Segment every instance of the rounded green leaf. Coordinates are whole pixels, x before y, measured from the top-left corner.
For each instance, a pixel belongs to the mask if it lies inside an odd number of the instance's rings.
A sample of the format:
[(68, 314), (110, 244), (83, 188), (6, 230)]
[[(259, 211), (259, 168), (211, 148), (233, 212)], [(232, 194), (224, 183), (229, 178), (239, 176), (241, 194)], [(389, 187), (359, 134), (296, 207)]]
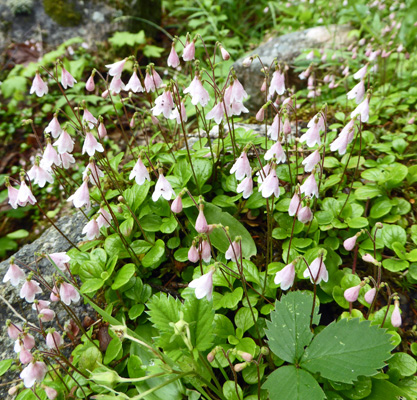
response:
[(86, 294), (94, 292), (101, 288), (103, 286), (104, 282), (102, 279), (90, 279), (85, 282), (82, 285), (80, 289), (81, 293), (85, 293)]
[(115, 279), (113, 285), (112, 283), (112, 287), (113, 291), (118, 289), (124, 285), (129, 282), (130, 278), (134, 275), (135, 271), (135, 265), (131, 263), (124, 265), (118, 272)]
[(388, 198), (384, 197), (385, 198), (378, 199), (372, 206), (370, 212), (370, 217), (376, 219), (378, 219), (389, 213), (393, 207), (391, 202)]
[(405, 270), (409, 265), (408, 261), (404, 260), (392, 259), (384, 259), (382, 263), (383, 267), (388, 270), (392, 272), (396, 272)]
[(381, 231), (381, 237), (384, 243), (388, 248), (392, 249), (392, 246), (394, 242), (398, 242), (403, 245), (407, 244), (406, 243), (407, 236), (405, 230), (401, 227), (397, 225), (393, 225), (385, 224), (384, 225)]
[(155, 243), (151, 249), (145, 256), (142, 260), (142, 265), (146, 268), (152, 267), (156, 268), (162, 261), (163, 258), (165, 254), (165, 244), (163, 240), (159, 239), (155, 242)]
[(367, 218), (361, 217), (355, 217), (357, 218), (349, 219), (347, 222), (347, 223), (350, 228), (357, 229), (363, 228), (367, 226), (368, 226), (368, 222)]
[(399, 353), (395, 353), (392, 357), (388, 362), (389, 366), (389, 371), (395, 370), (403, 377), (411, 376), (415, 374), (417, 370), (417, 363), (415, 359), (411, 356), (405, 353), (401, 352)]

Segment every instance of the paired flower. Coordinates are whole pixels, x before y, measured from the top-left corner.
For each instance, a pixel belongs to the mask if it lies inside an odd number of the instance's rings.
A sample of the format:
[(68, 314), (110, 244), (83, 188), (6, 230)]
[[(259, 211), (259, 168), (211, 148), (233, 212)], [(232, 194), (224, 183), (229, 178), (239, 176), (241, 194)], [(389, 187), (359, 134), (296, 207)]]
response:
[(28, 388), (32, 387), (36, 382), (41, 383), (43, 380), (48, 370), (48, 369), (45, 363), (40, 361), (34, 361), (29, 364), (20, 374), (20, 376), (23, 380), (25, 387)]
[(309, 277), (312, 284), (313, 283), (314, 283), (318, 285), (321, 281), (327, 282), (328, 280), (328, 272), (324, 263), (323, 258), (322, 256), (318, 256), (310, 265), (308, 269), (307, 267), (303, 274), (305, 278)]
[(189, 93), (191, 96), (191, 101), (193, 105), (195, 105), (199, 104), (203, 107), (204, 107), (208, 104), (210, 97), (208, 91), (204, 88), (200, 78), (197, 73), (196, 74), (193, 80), (189, 86), (185, 89), (184, 88), (184, 93)]
[(241, 241), (239, 240), (234, 240), (229, 246), (229, 247), (226, 252), (225, 255), (226, 260), (230, 260), (234, 262), (236, 262), (240, 260), (241, 254)]
[(33, 280), (32, 280), (30, 276), (25, 282), (22, 287), (20, 291), (20, 297), (25, 299), (28, 303), (33, 303), (36, 294), (42, 293), (39, 283)]
[(277, 177), (275, 168), (271, 168), (271, 169), (265, 180), (264, 179), (259, 187), (259, 191), (262, 193), (262, 197), (267, 198), (268, 198), (273, 194), (278, 198), (280, 193), (278, 176)]
[(163, 172), (162, 174), (160, 171), (158, 180), (155, 186), (155, 190), (153, 194), (152, 195), (152, 199), (155, 203), (162, 195), (163, 198), (170, 201), (173, 195), (175, 196), (175, 193), (171, 185), (168, 180), (164, 177)]
[(248, 176), (242, 180), (237, 186), (237, 190), (236, 188), (237, 193), (243, 193), (243, 198), (246, 199), (250, 197), (253, 192), (253, 181), (251, 176)]
[(235, 173), (235, 176), (237, 180), (241, 180), (246, 177), (251, 177), (251, 169), (249, 161), (247, 155), (245, 151), (243, 151), (232, 167), (230, 171), (231, 174)]
[(90, 197), (88, 187), (88, 178), (85, 177), (83, 182), (81, 186), (78, 188), (76, 192), (67, 199), (67, 202), (72, 201), (74, 206), (77, 208), (83, 207), (81, 206), (86, 205), (87, 209), (91, 208), (91, 204)]
[(18, 267), (19, 266), (14, 263), (14, 258), (11, 258), (10, 265), (8, 270), (3, 279), (3, 283), (10, 281), (10, 282), (14, 287), (18, 286), (20, 282), (25, 280), (25, 274), (22, 269)]
[(36, 93), (36, 94), (39, 98), (48, 93), (48, 87), (46, 83), (44, 82), (40, 76), (39, 72), (37, 72), (33, 81), (32, 86), (30, 90), (30, 94)]

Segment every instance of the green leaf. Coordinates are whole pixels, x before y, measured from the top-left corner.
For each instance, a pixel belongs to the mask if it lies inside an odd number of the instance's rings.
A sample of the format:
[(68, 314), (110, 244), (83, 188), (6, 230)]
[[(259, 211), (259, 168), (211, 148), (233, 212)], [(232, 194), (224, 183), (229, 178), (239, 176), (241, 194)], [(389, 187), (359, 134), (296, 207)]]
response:
[(20, 229), (6, 235), (7, 238), (15, 240), (21, 239), (27, 237), (29, 234), (28, 230)]
[(152, 296), (152, 297), (147, 304), (148, 309), (149, 309), (148, 313), (151, 321), (157, 329), (163, 332), (172, 332), (173, 328), (169, 325), (170, 321), (175, 323), (179, 321), (180, 317), (179, 311), (180, 313), (181, 304), (179, 300), (160, 292)]
[(383, 194), (382, 189), (379, 188), (381, 187), (370, 185), (366, 185), (368, 186), (363, 186), (356, 189), (355, 194), (356, 199), (361, 200), (365, 200), (374, 198)]
[(193, 165), (197, 180), (197, 183), (200, 188), (201, 189), (210, 177), (212, 173), (212, 169), (213, 165), (211, 161), (208, 159), (203, 159), (199, 158), (197, 159), (193, 159)]
[(372, 391), (369, 397), (370, 400), (398, 400), (402, 396), (406, 396), (406, 393), (402, 389), (390, 382), (385, 380), (379, 379), (372, 379)]
[(144, 56), (150, 58), (157, 58), (161, 57), (162, 52), (163, 54), (164, 49), (160, 47), (152, 45), (146, 45), (143, 51)]
[(373, 218), (378, 219), (387, 214), (390, 212), (393, 206), (390, 200), (386, 197), (379, 199), (375, 202), (371, 208), (370, 213), (371, 218)]
[[(251, 235), (243, 225), (235, 218), (230, 214), (221, 210), (222, 209), (209, 203), (205, 204), (204, 213), (208, 224), (221, 224), (230, 228), (229, 232), (234, 236), (242, 236), (242, 249), (243, 257), (249, 259), (251, 256), (256, 255), (257, 249), (254, 241)], [(229, 246), (228, 240), (223, 230), (217, 227), (210, 235), (210, 238), (212, 245), (225, 254)], [(185, 212), (190, 221), (194, 224), (198, 213), (194, 206), (194, 208), (185, 210)]]
[(415, 359), (411, 356), (405, 353), (401, 352), (399, 353), (395, 353), (389, 361), (389, 371), (395, 370), (398, 371), (399, 375), (403, 377), (411, 376), (415, 374), (417, 370), (417, 363)]
[(104, 364), (107, 364), (114, 360), (119, 354), (122, 350), (122, 341), (117, 338), (113, 338), (110, 342), (106, 350), (106, 352), (103, 361)]
[(130, 46), (132, 47), (136, 45), (145, 44), (146, 42), (145, 34), (143, 30), (141, 30), (141, 31), (137, 33), (123, 32), (116, 32), (110, 39), (109, 37), (109, 42), (115, 47)]
[(213, 331), (214, 311), (211, 303), (205, 299), (198, 299), (194, 296), (189, 296), (184, 304), (184, 320), (188, 322), (191, 335), (191, 340), (194, 348), (198, 349), (200, 351), (204, 351), (210, 348), (213, 342)]
[[(313, 304), (313, 299), (312, 295), (306, 292), (291, 292), (286, 295), (282, 296), (281, 300), (275, 303), (275, 310), (270, 313), (271, 317), (271, 321), (267, 321), (267, 327), (266, 334), (269, 340), (269, 346), (272, 352), (282, 359), (288, 362), (293, 363), (300, 359), (304, 352), (304, 348), (311, 342), (313, 335), (310, 329), (310, 316)], [(320, 318), (318, 314), (318, 308), (316, 304), (313, 319), (313, 323), (318, 324)]]
[[(254, 326), (254, 322), (251, 311), (248, 307), (241, 307), (238, 311), (235, 316), (235, 323), (238, 328), (242, 329), (243, 333), (245, 332), (253, 326)], [(257, 309), (253, 309), (255, 320), (257, 320), (258, 315), (258, 311)]]
[(86, 294), (94, 292), (101, 288), (103, 286), (104, 282), (102, 279), (96, 279), (90, 279), (83, 283), (80, 289), (80, 292)]
[(347, 223), (350, 228), (357, 229), (363, 228), (367, 226), (368, 226), (368, 219), (363, 217), (358, 217), (351, 219), (347, 220)]
[(325, 378), (335, 381), (347, 383), (351, 383), (360, 376), (369, 376), (377, 374), (379, 368), (383, 368), (385, 365), (384, 361), (388, 359), (393, 346), (390, 341), (390, 335), (375, 325), (371, 326), (369, 321), (364, 321), (360, 322), (356, 319), (343, 319), (337, 322), (334, 322), (324, 328), (314, 339), (308, 348), (306, 349), (301, 361), (301, 366), (305, 369), (313, 373), (319, 373)]
[(341, 393), (349, 399), (354, 400), (360, 400), (365, 398), (370, 395), (370, 394), (372, 390), (372, 382), (371, 378), (367, 377), (359, 377), (358, 381), (355, 382), (352, 388), (345, 390), (341, 391)]
[(224, 294), (221, 298), (221, 299), (217, 305), (215, 305), (215, 309), (222, 308), (234, 309), (242, 298), (243, 294), (243, 288), (239, 287), (232, 292), (228, 292)]
[(13, 359), (8, 359), (0, 361), (0, 376), (4, 375), (9, 369), (13, 362)]
[(145, 308), (144, 304), (137, 304), (130, 308), (128, 314), (130, 319), (133, 320), (140, 316), (143, 312)]
[(123, 193), (124, 197), (131, 210), (135, 213), (138, 208), (144, 201), (149, 191), (150, 184), (146, 179), (144, 183), (140, 186), (135, 183), (133, 186), (127, 189)]
[(243, 393), (241, 388), (238, 384), (237, 387), (237, 393), (236, 390), (236, 386), (234, 381), (226, 381), (223, 386), (223, 393), (226, 399), (227, 400), (238, 400), (243, 398)]
[(404, 260), (392, 259), (384, 259), (382, 263), (383, 267), (387, 270), (391, 271), (392, 272), (397, 272), (402, 271), (408, 268), (410, 266), (409, 265), (408, 261)]
[(165, 243), (162, 239), (158, 239), (155, 243), (152, 248), (145, 256), (142, 260), (142, 264), (145, 268), (149, 268), (150, 267), (154, 268), (158, 267), (162, 260), (165, 254)]
[(124, 265), (118, 272), (115, 279), (113, 284), (112, 285), (112, 289), (115, 290), (119, 289), (121, 287), (127, 283), (134, 274), (135, 272), (135, 265), (131, 263)]
[(5, 98), (8, 98), (12, 96), (18, 97), (16, 96), (21, 93), (25, 93), (27, 91), (26, 89), (28, 81), (27, 79), (21, 76), (14, 76), (4, 80), (2, 83), (1, 88), (2, 93)]
[(221, 338), (222, 338), (226, 339), (228, 336), (236, 334), (232, 323), (229, 318), (221, 314), (215, 314), (214, 319), (214, 334)]
[(381, 237), (384, 243), (388, 248), (392, 249), (392, 246), (394, 242), (398, 242), (403, 245), (407, 244), (406, 243), (407, 236), (405, 230), (401, 227), (397, 225), (393, 225), (385, 224), (384, 225), (381, 231)]
[(266, 382), (261, 386), (269, 391), (269, 400), (322, 400), (327, 398), (317, 382), (311, 374), (292, 365), (288, 365), (277, 369), (268, 376)]

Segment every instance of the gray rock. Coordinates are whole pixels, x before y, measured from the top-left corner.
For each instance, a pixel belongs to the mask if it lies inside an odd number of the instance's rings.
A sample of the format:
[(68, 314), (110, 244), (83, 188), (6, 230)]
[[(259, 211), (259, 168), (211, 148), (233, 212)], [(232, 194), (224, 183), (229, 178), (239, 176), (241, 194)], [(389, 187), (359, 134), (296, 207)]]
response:
[[(137, 32), (142, 29), (149, 35), (156, 31), (150, 23), (144, 24), (141, 19), (148, 20), (158, 25), (161, 17), (161, 0), (136, 0), (134, 8), (129, 8), (126, 1), (120, 2), (88, 0), (2, 0), (0, 4), (0, 53), (12, 42), (21, 43), (32, 41), (54, 47), (71, 38), (81, 36), (88, 45), (93, 45), (98, 41), (103, 41), (116, 31), (126, 31)], [(116, 19), (122, 16), (126, 18)]]
[[(262, 66), (259, 59), (255, 59), (249, 67), (245, 68), (242, 63), (244, 59), (255, 54), (259, 55), (264, 65), (268, 67), (272, 64), (275, 58), (280, 62), (285, 63), (291, 67), (294, 60), (298, 56), (304, 51), (308, 49), (338, 49), (346, 47), (353, 40), (347, 36), (351, 29), (350, 25), (331, 25), (327, 27), (321, 26), (287, 34), (274, 38), (263, 44), (250, 53), (235, 62), (233, 66), (239, 80), (243, 85), (250, 98), (244, 105), (252, 110), (259, 109), (264, 103), (264, 98), (260, 94), (260, 89), (263, 83), (264, 75), (261, 71)], [(285, 86), (289, 87), (293, 82), (287, 82)]]
[[(68, 242), (54, 227), (50, 227), (36, 240), (32, 243), (25, 246), (14, 255), (16, 263), (22, 265), (22, 263), (34, 266), (34, 252), (41, 252), (51, 253), (67, 251), (72, 247)], [(15, 358), (16, 354), (13, 349), (13, 342), (8, 336), (5, 327), (6, 320), (9, 319), (15, 323), (23, 323), (6, 304), (0, 298), (0, 340), (2, 344), (0, 354), (0, 360)], [(35, 311), (33, 311), (30, 304), (20, 298), (19, 293), (21, 285), (15, 288), (8, 283), (0, 283), (0, 294), (20, 315), (26, 318), (33, 323), (37, 323)], [(77, 243), (81, 241), (83, 237), (81, 233), (86, 221), (85, 217), (80, 211), (75, 214), (63, 217), (55, 223), (59, 228), (73, 243)], [(52, 275), (56, 271), (48, 260), (42, 259), (38, 264), (38, 266), (43, 278), (50, 283), (52, 282)], [(86, 315), (94, 316), (92, 309), (80, 300), (78, 304), (72, 307), (79, 319), (82, 321)], [(60, 304), (51, 304), (51, 308), (56, 312), (58, 319), (62, 325), (70, 318)], [(11, 371), (2, 376), (2, 383), (6, 383), (18, 378), (19, 371)], [(0, 264), (0, 282), (1, 282), (9, 266), (9, 259)], [(0, 386), (0, 399), (6, 399), (10, 398), (7, 393), (9, 386)], [(48, 299), (49, 295), (45, 293), (35, 298), (40, 299)], [(38, 346), (41, 336), (34, 334)], [(49, 327), (52, 323), (46, 323), (45, 326)]]

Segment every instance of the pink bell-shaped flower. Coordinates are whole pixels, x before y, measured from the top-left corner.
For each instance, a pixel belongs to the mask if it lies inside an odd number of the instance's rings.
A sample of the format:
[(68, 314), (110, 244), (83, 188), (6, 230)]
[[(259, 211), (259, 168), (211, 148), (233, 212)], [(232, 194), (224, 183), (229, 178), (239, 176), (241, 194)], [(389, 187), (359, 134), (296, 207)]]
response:
[(53, 138), (57, 138), (61, 134), (62, 130), (57, 117), (57, 113), (56, 115), (55, 113), (53, 118), (49, 123), (47, 127), (46, 127), (44, 132), (46, 133), (50, 133)]
[(300, 209), (301, 201), (299, 196), (297, 192), (296, 191), (291, 199), (289, 206), (289, 211), (288, 209), (289, 216), (293, 216), (297, 214), (298, 210)]
[(350, 100), (355, 99), (356, 104), (358, 104), (363, 100), (365, 93), (365, 89), (364, 80), (360, 80), (358, 84), (354, 86), (354, 88), (350, 91), (347, 94), (347, 98)]
[(269, 160), (273, 158), (275, 158), (277, 164), (281, 163), (285, 163), (286, 159), (286, 155), (279, 141), (277, 141), (265, 154), (264, 158), (266, 159), (264, 160)]
[(46, 170), (50, 170), (52, 166), (53, 165), (60, 166), (61, 164), (61, 160), (59, 157), (57, 152), (53, 147), (50, 141), (50, 139), (47, 139), (47, 145), (44, 151), (42, 159), (40, 163), (41, 167)]
[(366, 65), (358, 70), (353, 76), (354, 79), (359, 80), (359, 79), (361, 80), (365, 77), (367, 70), (368, 64), (366, 64)]
[(349, 302), (353, 302), (357, 300), (359, 295), (360, 290), (362, 286), (360, 285), (356, 285), (356, 286), (349, 288), (344, 291), (344, 298)]
[(184, 93), (189, 93), (191, 96), (191, 101), (193, 105), (195, 105), (199, 104), (203, 107), (204, 107), (208, 104), (210, 97), (208, 91), (204, 88), (202, 83), (198, 75), (196, 75), (190, 85), (185, 89), (184, 88)]
[(313, 171), (314, 167), (319, 163), (321, 157), (320, 156), (319, 150), (318, 149), (313, 152), (307, 157), (302, 161), (302, 165), (304, 165), (304, 168), (305, 172), (309, 172)]
[(38, 72), (37, 72), (34, 79), (30, 90), (30, 94), (36, 93), (36, 94), (39, 98), (48, 93), (48, 88), (47, 84), (43, 81)]
[(65, 304), (70, 306), (71, 302), (76, 303), (80, 300), (80, 295), (76, 289), (72, 285), (65, 282), (62, 282), (59, 290), (59, 294), (61, 301)]
[(211, 248), (209, 242), (206, 240), (202, 240), (199, 245), (199, 247), (198, 251), (201, 257), (204, 262), (209, 263), (211, 260)]
[(402, 323), (401, 313), (400, 311), (399, 304), (398, 300), (395, 300), (394, 303), (394, 309), (391, 316), (391, 323), (393, 327), (400, 327)]
[(55, 400), (58, 395), (58, 392), (54, 389), (50, 387), (46, 386), (43, 386), (44, 391), (47, 396), (48, 400)]
[(212, 268), (209, 272), (196, 279), (192, 280), (189, 284), (188, 287), (195, 289), (195, 294), (198, 300), (206, 297), (209, 302), (212, 298), (213, 286), (213, 275), (216, 269)]
[(351, 120), (342, 130), (339, 135), (330, 145), (331, 152), (332, 151), (338, 151), (340, 155), (344, 155), (346, 153), (347, 147), (350, 144), (354, 137), (354, 119), (351, 119)]
[(299, 211), (297, 215), (298, 220), (302, 223), (305, 224), (313, 220), (313, 214), (309, 206), (303, 206)]
[(86, 83), (86, 90), (91, 92), (95, 90), (94, 74), (91, 74)]
[(155, 85), (153, 80), (147, 69), (145, 76), (144, 83), (145, 88), (147, 93), (155, 91)]
[(308, 147), (312, 147), (317, 144), (320, 145), (321, 143), (319, 129), (319, 124), (316, 122), (310, 127), (308, 129), (300, 138), (300, 143), (306, 142), (306, 143)]
[(180, 124), (181, 124), (181, 119), (183, 122), (187, 122), (188, 118), (186, 112), (185, 105), (183, 101), (181, 101), (180, 112), (181, 110), (181, 116), (180, 114), (177, 107), (176, 106), (171, 114), (170, 119), (176, 119), (177, 123)]
[(105, 67), (109, 69), (108, 74), (111, 76), (119, 76), (122, 74), (124, 66), (127, 60), (126, 58), (122, 60), (114, 63), (112, 64), (105, 65)]
[(253, 181), (251, 176), (248, 176), (242, 180), (237, 186), (237, 190), (236, 188), (237, 193), (243, 193), (243, 198), (246, 199), (250, 197), (253, 192)]
[(124, 90), (127, 91), (131, 90), (131, 91), (135, 93), (142, 92), (144, 91), (144, 89), (137, 74), (136, 66), (134, 70), (134, 71), (127, 84)]
[(174, 104), (171, 91), (169, 90), (165, 90), (162, 94), (155, 99), (155, 105), (152, 109), (152, 112), (154, 116), (158, 116), (162, 113), (167, 120), (169, 118), (174, 107)]
[(21, 269), (13, 262), (11, 262), (8, 270), (3, 279), (3, 283), (10, 281), (10, 282), (14, 287), (18, 286), (20, 282), (25, 280), (25, 274), (22, 269)]
[(85, 225), (82, 231), (82, 233), (86, 235), (87, 240), (92, 240), (99, 237), (100, 235), (100, 229), (99, 227), (96, 219), (92, 219)]
[(280, 284), (282, 290), (288, 290), (293, 285), (295, 277), (295, 267), (293, 263), (289, 263), (291, 264), (286, 265), (283, 269), (277, 272), (274, 279), (275, 284)]
[(358, 115), (360, 115), (361, 122), (366, 123), (369, 119), (369, 94), (355, 109), (351, 114), (351, 118), (355, 118)]
[(202, 204), (200, 204), (199, 214), (196, 220), (195, 224), (195, 228), (198, 233), (206, 233), (208, 230), (208, 226), (204, 213)]
[(150, 176), (148, 171), (142, 161), (140, 157), (139, 157), (137, 162), (136, 163), (129, 176), (129, 180), (135, 179), (135, 180), (138, 185), (142, 185), (145, 181), (145, 180), (150, 181)]
[(6, 180), (6, 184), (8, 192), (8, 204), (10, 204), (12, 208), (17, 209), (18, 205), (17, 200), (18, 202), (18, 196), (19, 190), (15, 188), (12, 186), (11, 185), (7, 177)]
[(224, 61), (226, 61), (230, 59), (230, 55), (228, 51), (224, 49), (224, 47), (220, 45), (219, 47), (220, 47), (221, 54)]
[(42, 382), (48, 370), (46, 364), (40, 361), (36, 361), (30, 363), (20, 374), (20, 376), (23, 380), (25, 388), (31, 388), (35, 383), (35, 382), (40, 383)]
[(262, 197), (267, 198), (269, 198), (273, 193), (278, 199), (280, 192), (279, 185), (279, 181), (274, 168), (273, 167), (264, 181), (263, 179), (263, 181), (259, 187), (259, 191), (262, 193)]
[(268, 127), (267, 133), (271, 138), (271, 139), (275, 141), (278, 140), (279, 135), (283, 130), (283, 124), (281, 119), (279, 115), (277, 114), (276, 114), (270, 127)]
[[(100, 178), (104, 177), (104, 173), (99, 169), (97, 165), (94, 161), (94, 159), (90, 159), (90, 161), (83, 172), (82, 177), (83, 175), (83, 180), (87, 179), (87, 178), (89, 174), (89, 180), (91, 184), (96, 185), (98, 184)], [(90, 175), (89, 173), (90, 170)]]
[(176, 68), (180, 65), (180, 60), (178, 55), (175, 49), (175, 44), (173, 41), (171, 48), (171, 49), (167, 62), (167, 64), (169, 67)]
[(159, 177), (157, 183), (156, 183), (154, 192), (152, 195), (152, 199), (155, 203), (162, 195), (163, 198), (170, 201), (173, 195), (175, 196), (175, 193), (171, 185), (167, 179), (166, 179), (162, 173), (159, 173)]
[(71, 164), (75, 164), (75, 160), (73, 156), (71, 154), (67, 153), (63, 153), (59, 155), (62, 162), (62, 165), (64, 169), (68, 169), (71, 165)]
[(26, 364), (32, 361), (33, 359), (33, 357), (29, 350), (25, 349), (24, 345), (20, 350), (19, 359), (22, 364)]
[(186, 45), (183, 51), (182, 57), (184, 61), (192, 61), (195, 57), (195, 43), (193, 39), (191, 42)]
[(368, 253), (365, 253), (362, 257), (363, 261), (371, 263), (375, 265), (377, 265), (379, 264), (377, 260), (372, 256)]
[(44, 308), (39, 311), (38, 319), (39, 317), (42, 322), (48, 322), (52, 321), (55, 317), (55, 312), (52, 310), (48, 308)]
[(174, 200), (171, 205), (171, 211), (176, 214), (181, 212), (183, 208), (182, 200), (181, 195), (178, 195)]
[(233, 241), (232, 244), (230, 244), (225, 254), (225, 256), (226, 260), (230, 260), (234, 262), (236, 262), (240, 261), (241, 253), (241, 242), (239, 241)]
[(97, 218), (97, 223), (99, 228), (104, 227), (110, 227), (110, 222), (112, 219), (112, 218), (111, 214), (107, 212), (104, 208), (100, 207), (99, 211), (99, 215)]
[(64, 342), (60, 334), (53, 329), (51, 329), (48, 333), (46, 337), (46, 346), (50, 349), (54, 349), (58, 350), (63, 344)]
[(314, 196), (319, 197), (318, 188), (318, 186), (313, 172), (300, 187), (300, 192), (305, 194), (305, 196), (313, 197)]
[(82, 150), (82, 154), (87, 153), (90, 157), (94, 156), (95, 152), (104, 152), (104, 149), (101, 143), (98, 142), (91, 132), (87, 132)]
[(200, 258), (199, 255), (198, 251), (194, 243), (193, 243), (190, 248), (188, 252), (188, 257), (189, 261), (194, 263), (198, 262)]
[(67, 199), (67, 201), (72, 201), (74, 206), (77, 208), (83, 207), (81, 206), (86, 205), (87, 209), (88, 209), (92, 206), (91, 205), (88, 187), (88, 180), (84, 178), (82, 185), (78, 188), (76, 192)]
[(20, 325), (11, 323), (10, 321), (7, 321), (8, 326), (7, 327), (7, 332), (9, 337), (13, 340), (17, 340), (22, 332), (22, 328)]
[(73, 151), (74, 147), (74, 142), (69, 134), (66, 130), (63, 130), (62, 133), (59, 138), (59, 139), (52, 145), (57, 147), (57, 150), (59, 154), (66, 153), (70, 153)]
[(98, 136), (101, 140), (102, 139), (106, 136), (107, 136), (107, 131), (105, 126), (102, 120), (101, 119), (98, 129)]
[(28, 171), (28, 175), (30, 179), (31, 180), (41, 188), (45, 186), (46, 182), (51, 183), (53, 183), (54, 180), (50, 173), (39, 166), (39, 159), (37, 159), (35, 165)]
[(27, 302), (31, 303), (34, 301), (36, 293), (37, 294), (42, 293), (39, 283), (35, 281), (28, 278), (23, 285), (20, 291), (20, 297), (25, 299)]
[(230, 171), (231, 174), (235, 173), (235, 176), (237, 180), (241, 180), (246, 177), (251, 177), (251, 169), (249, 161), (247, 155), (245, 151), (243, 151), (232, 167)]
[(77, 84), (77, 82), (69, 72), (62, 66), (61, 80), (61, 84), (65, 90), (66, 89), (69, 87), (73, 87), (76, 82)]
[(346, 239), (343, 243), (343, 245), (346, 251), (350, 251), (354, 249), (358, 237), (359, 236), (355, 235), (351, 237)]
[(365, 301), (369, 304), (373, 304), (372, 303), (375, 297), (376, 293), (376, 288), (372, 288), (365, 293), (364, 297)]
[(122, 80), (120, 75), (118, 75), (113, 77), (110, 83), (109, 88), (112, 94), (118, 94), (121, 92), (119, 91), (125, 90), (125, 86)]
[(47, 396), (48, 400), (55, 400), (58, 395), (58, 392), (54, 389), (50, 387), (46, 386), (43, 386), (44, 391)]
[(323, 260), (322, 257), (317, 257), (304, 272), (303, 275), (305, 278), (309, 277), (312, 284), (314, 281), (317, 285), (322, 281), (327, 282), (328, 280), (328, 272), (325, 265)]
[(224, 115), (224, 106), (223, 102), (219, 102), (208, 112), (206, 116), (206, 120), (209, 120), (214, 119), (214, 120), (216, 124), (220, 124), (223, 119)]
[(242, 103), (248, 96), (247, 92), (245, 91), (243, 86), (236, 77), (235, 79), (234, 77), (233, 81), (230, 86), (231, 89), (230, 102), (231, 103), (235, 102)]
[(277, 94), (278, 95), (282, 95), (285, 91), (285, 79), (284, 75), (280, 70), (276, 70), (273, 74), (269, 88), (269, 97), (272, 97), (276, 92)]
[(255, 117), (257, 121), (261, 121), (260, 122), (264, 121), (265, 115), (265, 108), (262, 106), (258, 111)]
[(89, 128), (92, 129), (98, 124), (98, 122), (97, 118), (94, 117), (88, 109), (84, 108), (83, 117), (83, 122), (86, 122)]
[(37, 202), (30, 189), (26, 184), (24, 180), (22, 180), (21, 183), (19, 190), (18, 189), (17, 203), (19, 206), (24, 207), (29, 203), (33, 205)]

